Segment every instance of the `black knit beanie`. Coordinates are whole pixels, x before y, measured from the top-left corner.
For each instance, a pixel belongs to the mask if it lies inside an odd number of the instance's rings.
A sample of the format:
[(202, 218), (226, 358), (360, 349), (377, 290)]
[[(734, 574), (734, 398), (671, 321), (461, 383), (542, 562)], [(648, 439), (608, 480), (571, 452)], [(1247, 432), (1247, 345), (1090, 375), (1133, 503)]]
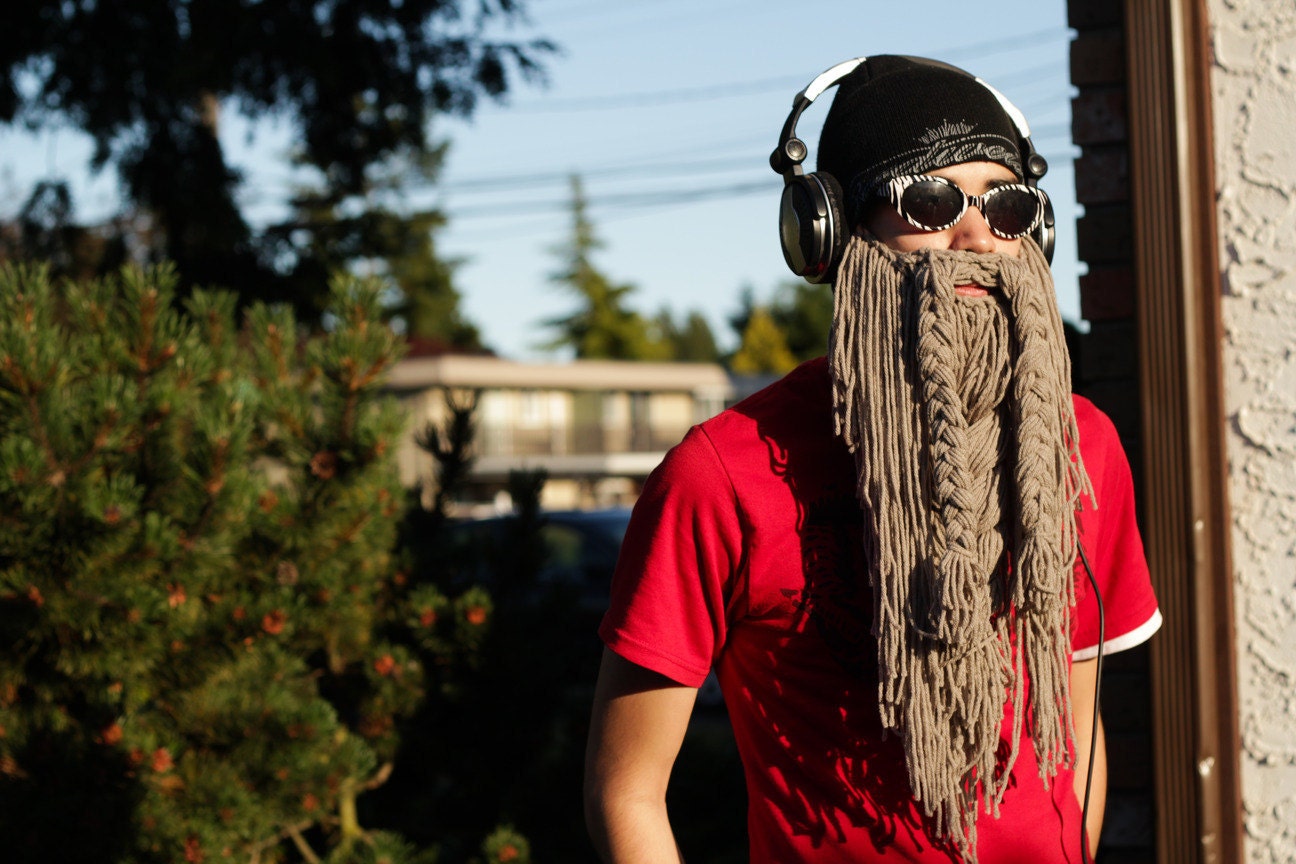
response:
[(963, 162), (986, 161), (1002, 164), (1021, 178), (1023, 173), (1018, 130), (993, 93), (967, 73), (901, 56), (883, 55), (870, 57), (839, 83), (821, 132), (817, 155), (817, 171), (833, 175), (843, 190), (849, 225), (857, 223), (865, 197), (877, 183), (897, 176), (922, 173)]

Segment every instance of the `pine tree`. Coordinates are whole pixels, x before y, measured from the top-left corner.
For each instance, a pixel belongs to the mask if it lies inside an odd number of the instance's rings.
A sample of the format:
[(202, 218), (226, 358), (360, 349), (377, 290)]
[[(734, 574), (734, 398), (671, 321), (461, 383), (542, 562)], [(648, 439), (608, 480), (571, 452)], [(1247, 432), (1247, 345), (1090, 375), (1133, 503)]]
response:
[(776, 286), (771, 303), (758, 304), (751, 285), (742, 287), (738, 308), (727, 320), (739, 339), (740, 347), (730, 359), (730, 367), (739, 374), (769, 374), (785, 372), (797, 363), (823, 355), (826, 351), (833, 310), (832, 288), (828, 285), (811, 285), (799, 280), (788, 280)]
[(715, 363), (719, 358), (719, 351), (709, 324), (701, 312), (695, 310), (688, 313), (682, 326), (677, 323), (674, 316), (669, 308), (663, 308), (656, 317), (653, 322), (660, 340), (671, 346), (671, 359), (684, 362)]
[(742, 341), (730, 364), (733, 372), (742, 375), (749, 375), (766, 373), (783, 374), (796, 366), (796, 359), (788, 348), (783, 332), (765, 307), (757, 306), (751, 311), (742, 334)]
[(784, 335), (789, 350), (799, 362), (823, 355), (826, 351), (833, 313), (833, 301), (832, 286), (828, 284), (811, 284), (799, 279), (785, 281), (778, 286), (770, 309), (771, 316)]
[(740, 289), (739, 294), (738, 309), (726, 319), (735, 337), (741, 342), (743, 335), (746, 330), (752, 314), (757, 307), (754, 288), (749, 284), (745, 284)]
[[(560, 702), (573, 686), (573, 677), (592, 680), (593, 670), (572, 663), (572, 647), (585, 641), (573, 625), (575, 604), (562, 587), (539, 585), (537, 577), (547, 557), (539, 497), (547, 476), (542, 469), (510, 472), (507, 486), (516, 511), (507, 520), (455, 521), (452, 503), (461, 496), (471, 471), (478, 393), (459, 394), (448, 388), (441, 393), (448, 413), (439, 424), (429, 424), (416, 433), (416, 442), (434, 459), (435, 488), (412, 490), (400, 545), (401, 563), (417, 592), (434, 598), (459, 594), (482, 601), (492, 624), (471, 652), (448, 657), (427, 643), (418, 652), (428, 670), (429, 698), (403, 723), (402, 748), (390, 781), (366, 799), (368, 822), (400, 829), (405, 836), (437, 849), (436, 864), (484, 864), (527, 864), (530, 859), (533, 829), (550, 860), (569, 861), (590, 850), (570, 801), (539, 789), (536, 779), (551, 783), (559, 770), (579, 776), (581, 757), (571, 746), (575, 736), (562, 734), (572, 723), (571, 702)], [(491, 581), (491, 597), (476, 589), (462, 590), (483, 576)], [(510, 823), (527, 821), (525, 836)]]
[(479, 330), (464, 317), (454, 275), (460, 262), (439, 256), (436, 241), (447, 222), (444, 212), (410, 206), (406, 190), (435, 184), (448, 146), (443, 144), (424, 152), (408, 154), (365, 172), (360, 185), (345, 196), (325, 186), (297, 190), (292, 199), (294, 218), (266, 230), (262, 240), (282, 275), (284, 295), (314, 320), (327, 298), (318, 296), (318, 286), (327, 283), (328, 274), (345, 270), (364, 272), (384, 283), (389, 318), (399, 321), (409, 341), (435, 350), (484, 351)]
[(71, 189), (66, 180), (46, 180), (37, 183), (12, 222), (0, 225), (0, 262), (39, 261), (57, 278), (88, 279), (99, 273), (116, 270), (127, 260), (128, 248), (120, 227), (112, 224), (91, 228), (76, 224)]
[(210, 861), (415, 861), (420, 854), (397, 834), (366, 829), (359, 817), (361, 796), (384, 782), (398, 753), (397, 721), (413, 712), (424, 692), (426, 658), (460, 657), (479, 646), (490, 615), (490, 599), (477, 590), (454, 597), (410, 581), (392, 554), (404, 505), (392, 459), (404, 418), (380, 393), (384, 373), (398, 355), (398, 339), (383, 323), (378, 290), (345, 279), (332, 283), (329, 332), (305, 340), (288, 310), (255, 305), (237, 328), (231, 295), (196, 292), (176, 311), (174, 272), (129, 270), (108, 281), (54, 286), (41, 269), (3, 269), (0, 282), (0, 637), (10, 649), (0, 656), (0, 810), (7, 860), (138, 862)]
[[(35, 128), (77, 127), (94, 140), (91, 168), (115, 170), (133, 218), (120, 224), (135, 260), (170, 261), (178, 270), (182, 295), (195, 285), (228, 287), (245, 299), (294, 303), (300, 315), (319, 313), (329, 264), (309, 257), (317, 246), (299, 232), (329, 232), (334, 209), (363, 220), (374, 175), (436, 152), (433, 131), (442, 115), (470, 116), (482, 98), (499, 98), (523, 81), (536, 79), (555, 46), (545, 40), (515, 38), (527, 19), (523, 0), (349, 0), (345, 3), (198, 3), (170, 0), (131, 4), (26, 0), (5, 5), (5, 27), (0, 30), (0, 121)], [(325, 211), (319, 224), (304, 218), (312, 207), (297, 207), (290, 221), (262, 234), (249, 221), (244, 194), (243, 177), (229, 162), (220, 133), (220, 111), (236, 110), (252, 119), (271, 118), (293, 129), (294, 159), (320, 180)], [(379, 206), (372, 214), (380, 220), (392, 214)], [(355, 251), (336, 247), (333, 256)]]
[(652, 337), (648, 323), (641, 315), (625, 305), (627, 298), (636, 289), (630, 284), (616, 284), (594, 266), (591, 255), (602, 246), (587, 212), (588, 205), (579, 176), (571, 177), (572, 196), (572, 234), (570, 240), (556, 250), (562, 262), (561, 269), (551, 276), (551, 281), (566, 288), (579, 299), (580, 307), (570, 315), (545, 321), (545, 326), (556, 329), (559, 334), (544, 347), (550, 349), (571, 347), (579, 359), (662, 360), (670, 358), (670, 345)]

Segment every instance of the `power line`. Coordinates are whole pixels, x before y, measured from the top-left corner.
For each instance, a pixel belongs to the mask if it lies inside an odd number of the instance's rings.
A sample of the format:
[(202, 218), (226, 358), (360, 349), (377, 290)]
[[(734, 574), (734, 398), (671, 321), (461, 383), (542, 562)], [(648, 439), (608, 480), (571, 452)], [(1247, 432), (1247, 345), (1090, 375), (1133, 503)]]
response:
[[(589, 209), (616, 208), (637, 208), (691, 203), (724, 197), (739, 197), (759, 192), (772, 193), (779, 188), (772, 179), (706, 187), (691, 186), (661, 190), (588, 195), (585, 202)], [(446, 208), (448, 217), (453, 220), (571, 212), (571, 199), (559, 199), (476, 205)]]
[[(507, 109), (510, 114), (537, 114), (619, 110), (711, 100), (784, 90), (791, 95), (809, 81), (803, 73), (782, 75), (753, 81), (731, 82), (694, 87), (570, 98), (534, 104), (513, 104)], [(1059, 36), (1070, 32), (1065, 28), (1053, 27), (1033, 33), (983, 42), (978, 45), (966, 46), (952, 54), (966, 53), (984, 59), (988, 55), (1031, 47), (1030, 42), (1049, 36)], [(994, 83), (999, 90), (1017, 83), (1038, 80), (1039, 73), (1058, 69), (1060, 64), (1052, 62), (1021, 70)]]
[[(441, 198), (463, 194), (486, 195), (534, 190), (556, 191), (554, 187), (566, 186), (574, 175), (582, 180), (611, 181), (648, 177), (657, 180), (670, 177), (701, 177), (714, 181), (717, 174), (740, 172), (754, 179), (717, 186), (674, 186), (664, 189), (656, 183), (651, 188), (607, 193), (592, 192), (589, 201), (591, 207), (629, 209), (685, 204), (724, 197), (743, 197), (756, 191), (778, 189), (776, 179), (768, 174), (763, 151), (684, 161), (672, 160), (611, 165), (595, 168), (476, 178), (406, 188), (406, 194), (435, 193)], [(570, 197), (560, 199), (494, 201), (465, 206), (439, 205), (451, 219), (504, 218), (529, 214), (566, 212), (570, 210)], [(1033, 137), (1038, 150), (1052, 162), (1059, 163), (1072, 157), (1066, 148), (1071, 147), (1069, 123), (1055, 123), (1036, 127)], [(255, 205), (269, 191), (262, 182), (259, 195), (242, 197), (244, 204)]]
[(687, 162), (673, 160), (614, 165), (601, 168), (574, 169), (563, 171), (553, 171), (497, 177), (476, 177), (436, 184), (437, 188), (449, 194), (466, 192), (514, 191), (559, 183), (567, 184), (574, 175), (582, 180), (651, 176), (658, 177), (718, 170), (741, 170), (764, 164), (764, 158), (754, 154), (745, 156), (724, 156)]
[[(623, 32), (631, 26), (636, 36), (642, 37), (655, 32), (678, 31), (681, 26), (698, 27), (700, 5), (690, 0), (682, 0), (675, 5), (686, 5), (687, 14), (663, 13), (660, 7), (672, 5), (672, 0), (652, 0), (648, 3), (632, 4), (619, 0), (616, 4), (603, 2), (601, 11), (611, 12), (603, 21), (593, 22), (591, 26), (575, 28), (577, 34), (586, 38), (601, 32)], [(714, 14), (729, 9), (748, 10), (751, 5), (750, 0), (735, 0), (724, 6), (717, 5), (717, 0), (711, 0), (701, 9)], [(637, 12), (636, 6), (641, 6), (652, 5), (659, 8), (648, 11), (646, 15), (625, 16), (624, 11)]]
[[(591, 210), (615, 209), (620, 210), (656, 209), (665, 206), (680, 206), (721, 199), (737, 199), (760, 193), (775, 196), (780, 188), (775, 177), (762, 177), (761, 179), (716, 185), (693, 185), (678, 187), (604, 193), (586, 192), (586, 206)], [(529, 215), (569, 213), (572, 207), (570, 198), (530, 200), (445, 207), (449, 221), (509, 218)]]
[[(768, 141), (750, 136), (740, 142), (730, 139), (728, 147), (738, 146), (737, 150), (705, 158), (676, 159), (667, 154), (655, 155), (646, 159), (584, 168), (551, 169), (500, 176), (471, 176), (457, 179), (449, 178), (435, 183), (436, 188), (449, 194), (468, 192), (512, 191), (557, 183), (567, 183), (573, 175), (584, 179), (613, 178), (643, 176), (667, 176), (718, 170), (736, 170), (766, 166), (767, 153), (764, 144), (774, 144), (773, 132)], [(1032, 137), (1038, 148), (1040, 140), (1070, 135), (1070, 122), (1044, 124), (1032, 128)], [(676, 153), (692, 154), (714, 152), (719, 146), (695, 145)]]
[(785, 76), (745, 82), (717, 84), (690, 88), (565, 99), (537, 105), (519, 105), (509, 108), (511, 112), (525, 114), (563, 113), (586, 111), (603, 111), (703, 101), (768, 92), (785, 89), (791, 94), (794, 88), (805, 83), (800, 76)]
[(1007, 53), (1039, 47), (1039, 43), (1056, 39), (1070, 34), (1072, 28), (1052, 26), (1034, 32), (1022, 34), (1012, 34), (992, 40), (952, 47), (942, 51), (934, 52), (934, 56), (955, 58), (973, 57), (980, 61), (988, 55)]

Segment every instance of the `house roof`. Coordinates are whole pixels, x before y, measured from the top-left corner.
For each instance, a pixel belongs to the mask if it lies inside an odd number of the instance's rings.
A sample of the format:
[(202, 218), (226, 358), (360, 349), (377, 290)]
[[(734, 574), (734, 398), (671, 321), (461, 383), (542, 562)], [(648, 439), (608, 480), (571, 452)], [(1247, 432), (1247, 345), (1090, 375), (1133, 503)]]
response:
[(598, 360), (579, 360), (562, 363), (523, 363), (490, 356), (443, 355), (430, 357), (408, 357), (398, 362), (388, 377), (388, 386), (395, 390), (420, 390), (437, 386), (471, 388), (618, 391), (684, 391), (711, 397), (726, 398), (732, 393), (732, 385), (726, 371), (717, 364), (693, 363), (668, 363)]

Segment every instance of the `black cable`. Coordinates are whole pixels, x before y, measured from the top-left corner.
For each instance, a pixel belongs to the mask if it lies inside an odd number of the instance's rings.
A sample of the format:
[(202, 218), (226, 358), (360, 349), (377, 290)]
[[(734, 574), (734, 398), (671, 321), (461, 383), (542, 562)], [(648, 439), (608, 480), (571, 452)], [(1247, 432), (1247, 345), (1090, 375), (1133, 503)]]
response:
[(1088, 851), (1087, 820), (1096, 754), (1099, 723), (1099, 710), (1105, 625), (1103, 603), (1099, 587), (1082, 544), (1077, 540), (1077, 548), (1094, 593), (1098, 612), (1098, 645), (1095, 670), (1095, 691), (1089, 755), (1080, 829), (1082, 860), (1088, 864), (1092, 864), (1093, 860)]

